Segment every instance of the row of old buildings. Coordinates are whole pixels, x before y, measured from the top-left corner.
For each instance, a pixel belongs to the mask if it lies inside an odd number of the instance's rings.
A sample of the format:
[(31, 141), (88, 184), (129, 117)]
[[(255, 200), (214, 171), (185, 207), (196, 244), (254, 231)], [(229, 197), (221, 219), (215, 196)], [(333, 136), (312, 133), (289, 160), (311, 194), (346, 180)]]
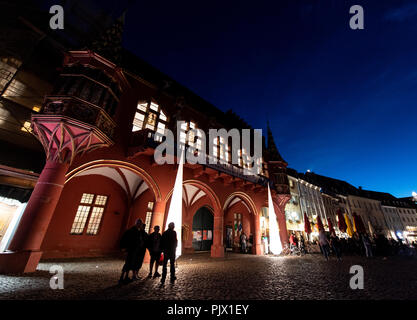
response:
[[(274, 208), (282, 244), (287, 244), (290, 232), (304, 230), (304, 212), (313, 226), (319, 216), (326, 226), (329, 220), (337, 228), (338, 209), (349, 215), (356, 212), (364, 219), (371, 234), (382, 233), (390, 237), (405, 237), (409, 239), (415, 236), (416, 220), (415, 205), (407, 199), (397, 199), (391, 195), (358, 189), (345, 182), (309, 173), (302, 174), (287, 168), (287, 164), (279, 152), (270, 129), (262, 141), (262, 154), (256, 174), (248, 175), (244, 173), (250, 164), (245, 156), (251, 153), (239, 142), (240, 150), (231, 151), (227, 137), (217, 136), (206, 148), (202, 147), (202, 136), (192, 130), (199, 129), (207, 135), (210, 129), (254, 129), (233, 111), (222, 111), (122, 47), (124, 15), (116, 19), (82, 10), (83, 1), (66, 1), (66, 29), (58, 32), (49, 28), (50, 15), (34, 3), (21, 8), (13, 2), (3, 3), (0, 12), (0, 149), (0, 273), (33, 272), (41, 259), (69, 257), (104, 256), (119, 251), (119, 240), (124, 231), (139, 218), (146, 222), (148, 232), (157, 225), (163, 228), (167, 225), (169, 212), (176, 209), (181, 218), (178, 226), (183, 252), (210, 250), (212, 257), (222, 257), (227, 249), (235, 250), (239, 245), (239, 237), (243, 231), (253, 239), (252, 254), (265, 254), (264, 240), (269, 237), (269, 212)], [(178, 168), (177, 164), (157, 164), (153, 155), (167, 129), (180, 133), (174, 143), (185, 149), (196, 151), (208, 160), (216, 158), (216, 162), (186, 163), (183, 168), (181, 196), (173, 200)], [(240, 160), (232, 163), (233, 155)], [(178, 159), (178, 153), (168, 155)]]
[(317, 233), (317, 217), (320, 216), (326, 230), (329, 231), (329, 219), (339, 236), (350, 236), (338, 230), (339, 218), (338, 211), (346, 215), (354, 225), (353, 213), (355, 213), (361, 217), (369, 234), (374, 235), (381, 234), (391, 239), (413, 241), (417, 240), (417, 197), (414, 195), (408, 198), (397, 198), (388, 193), (365, 190), (361, 187), (357, 188), (347, 182), (323, 176), (312, 172), (300, 173), (292, 169), (287, 169), (291, 195), (291, 199), (286, 206), (285, 210), (288, 230), (303, 233), (305, 229), (304, 212), (313, 226), (312, 232), (313, 238)]

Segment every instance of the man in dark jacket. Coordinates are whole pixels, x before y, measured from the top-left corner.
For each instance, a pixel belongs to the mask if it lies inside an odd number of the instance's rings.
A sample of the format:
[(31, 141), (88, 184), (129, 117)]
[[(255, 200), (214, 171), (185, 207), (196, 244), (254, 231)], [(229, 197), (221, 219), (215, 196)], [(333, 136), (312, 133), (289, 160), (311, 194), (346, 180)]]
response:
[(148, 235), (145, 230), (145, 224), (141, 223), (139, 229), (138, 239), (137, 256), (136, 262), (134, 266), (134, 280), (138, 279), (138, 273), (140, 269), (142, 266), (144, 258), (146, 252), (146, 248), (148, 241)]
[(154, 228), (154, 232), (149, 235), (148, 242), (148, 248), (150, 255), (150, 266), (149, 273), (148, 277), (151, 278), (152, 276), (152, 271), (154, 262), (155, 264), (155, 272), (153, 278), (160, 277), (160, 275), (158, 272), (159, 262), (161, 255), (162, 250), (161, 249), (161, 235), (159, 232), (160, 228), (159, 226), (155, 226)]
[(163, 271), (161, 281), (162, 284), (164, 284), (166, 279), (167, 271), (167, 265), (169, 259), (170, 261), (170, 279), (173, 284), (176, 279), (175, 274), (175, 266), (176, 250), (178, 242), (176, 232), (174, 231), (175, 225), (172, 221), (168, 226), (168, 229), (162, 234), (161, 240), (162, 250), (164, 254)]
[(128, 282), (132, 279), (129, 278), (129, 272), (132, 271), (134, 277), (138, 259), (139, 247), (140, 229), (143, 223), (141, 219), (138, 219), (133, 227), (125, 231), (121, 238), (120, 242), (120, 246), (123, 251), (127, 251), (125, 262), (123, 266), (121, 276), (119, 282), (120, 284)]

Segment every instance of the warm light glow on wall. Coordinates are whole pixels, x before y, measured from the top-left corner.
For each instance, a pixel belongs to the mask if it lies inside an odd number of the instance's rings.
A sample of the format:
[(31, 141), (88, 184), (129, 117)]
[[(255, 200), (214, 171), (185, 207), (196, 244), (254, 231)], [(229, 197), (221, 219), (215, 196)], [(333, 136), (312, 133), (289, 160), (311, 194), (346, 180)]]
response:
[(167, 218), (166, 223), (165, 230), (167, 229), (170, 222), (174, 222), (175, 226), (175, 230), (177, 234), (178, 244), (176, 251), (176, 259), (181, 255), (182, 241), (182, 234), (181, 236), (182, 228), (182, 209), (183, 177), (184, 152), (184, 148), (181, 152), (180, 161), (175, 182), (172, 196)]
[(36, 105), (34, 106), (33, 106), (32, 110), (36, 112), (40, 112), (41, 108), (41, 107)]
[(269, 220), (269, 224), (270, 246), (270, 251), (274, 254), (280, 254), (282, 251), (282, 245), (281, 243), (279, 231), (277, 219), (274, 208), (269, 185), (268, 183), (268, 202)]

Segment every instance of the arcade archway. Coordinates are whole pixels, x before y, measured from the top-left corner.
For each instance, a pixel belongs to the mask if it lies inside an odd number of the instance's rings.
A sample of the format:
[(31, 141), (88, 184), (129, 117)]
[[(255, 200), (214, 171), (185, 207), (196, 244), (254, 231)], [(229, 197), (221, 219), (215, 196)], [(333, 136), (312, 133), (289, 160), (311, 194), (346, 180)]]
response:
[(212, 212), (205, 205), (197, 210), (193, 217), (192, 230), (192, 246), (195, 251), (209, 251), (213, 242), (213, 235), (214, 217)]

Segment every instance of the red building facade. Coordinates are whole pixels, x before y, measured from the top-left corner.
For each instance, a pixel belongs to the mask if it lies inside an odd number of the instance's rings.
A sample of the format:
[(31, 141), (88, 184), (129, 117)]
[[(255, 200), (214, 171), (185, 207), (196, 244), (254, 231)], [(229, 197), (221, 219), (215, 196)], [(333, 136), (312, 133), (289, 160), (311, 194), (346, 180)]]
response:
[[(52, 93), (45, 97), (42, 112), (32, 116), (32, 129), (44, 147), (47, 160), (7, 251), (0, 254), (0, 272), (33, 272), (41, 258), (101, 256), (117, 251), (121, 234), (139, 218), (146, 222), (149, 232), (157, 225), (165, 227), (177, 171), (178, 164), (156, 165), (154, 158), (155, 147), (161, 142), (154, 135), (168, 129), (177, 132), (177, 121), (186, 121), (176, 142), (196, 146), (200, 138), (187, 136), (187, 130), (198, 128), (206, 132), (210, 129), (248, 128), (247, 124), (232, 112), (224, 113), (157, 71), (145, 72), (132, 56), (124, 59), (130, 63), (120, 66), (117, 57), (99, 46), (90, 50), (66, 52), (59, 80)], [(185, 163), (183, 177), (182, 230), (183, 252), (192, 252), (196, 235), (193, 231), (193, 218), (200, 208), (207, 208), (213, 217), (212, 229), (208, 230), (212, 243), (210, 248), (212, 257), (223, 257), (228, 242), (235, 246), (242, 231), (253, 237), (252, 254), (262, 255), (260, 217), (262, 209), (268, 206), (267, 187), (270, 183), (282, 244), (288, 243), (284, 208), (290, 197), (285, 162), (280, 155), (269, 130), (267, 149), (263, 142), (263, 160), (258, 175), (243, 175), (245, 149), (240, 151), (239, 164), (232, 164), (227, 141), (217, 140), (212, 155), (223, 163), (211, 165)]]

